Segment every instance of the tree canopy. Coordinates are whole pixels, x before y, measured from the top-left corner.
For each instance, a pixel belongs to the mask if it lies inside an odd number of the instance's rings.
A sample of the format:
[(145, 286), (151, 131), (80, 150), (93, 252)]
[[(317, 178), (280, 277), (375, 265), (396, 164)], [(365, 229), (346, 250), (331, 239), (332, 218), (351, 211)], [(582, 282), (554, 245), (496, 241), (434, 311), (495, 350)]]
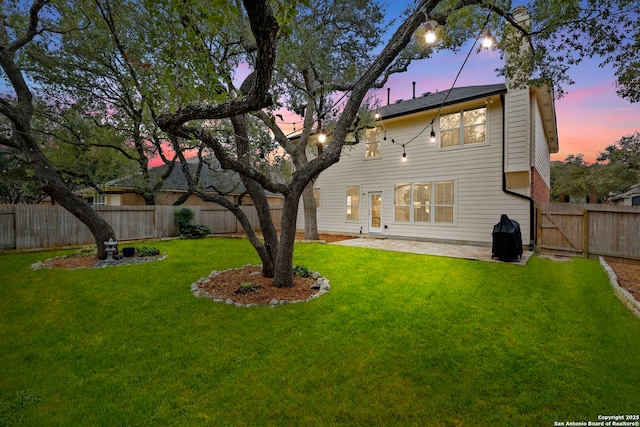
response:
[(591, 164), (585, 161), (582, 154), (568, 156), (563, 163), (558, 162), (551, 167), (551, 197), (553, 201), (569, 201), (564, 199), (570, 196), (576, 198), (586, 198), (592, 202), (604, 202), (610, 197), (629, 190), (631, 186), (640, 182), (640, 131), (624, 136), (614, 144), (607, 146), (598, 156), (595, 163)]

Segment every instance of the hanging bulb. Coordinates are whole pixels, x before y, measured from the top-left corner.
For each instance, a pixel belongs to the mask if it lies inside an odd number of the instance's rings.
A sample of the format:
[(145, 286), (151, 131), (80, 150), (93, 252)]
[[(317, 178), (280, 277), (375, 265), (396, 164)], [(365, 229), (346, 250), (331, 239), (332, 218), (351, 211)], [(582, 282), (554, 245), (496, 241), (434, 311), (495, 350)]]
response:
[(386, 141), (387, 139), (387, 135), (386, 130), (385, 128), (383, 136), (383, 140)]
[(482, 41), (482, 47), (486, 49), (490, 49), (492, 47), (493, 43), (493, 36), (489, 28), (485, 32), (484, 37)]
[(405, 162), (407, 161), (406, 150), (405, 152), (404, 144), (403, 146), (403, 150), (402, 161)]
[(320, 143), (325, 143), (326, 141), (326, 131), (323, 129), (322, 129), (319, 131), (318, 140)]
[(430, 141), (431, 143), (435, 143), (436, 141), (436, 135), (434, 130), (433, 129), (433, 125), (430, 134)]
[(437, 40), (437, 35), (436, 35), (434, 27), (431, 21), (427, 21), (425, 25), (425, 41), (427, 45), (431, 45), (435, 43)]
[(376, 112), (374, 115), (375, 120), (380, 120), (381, 116), (379, 112)]

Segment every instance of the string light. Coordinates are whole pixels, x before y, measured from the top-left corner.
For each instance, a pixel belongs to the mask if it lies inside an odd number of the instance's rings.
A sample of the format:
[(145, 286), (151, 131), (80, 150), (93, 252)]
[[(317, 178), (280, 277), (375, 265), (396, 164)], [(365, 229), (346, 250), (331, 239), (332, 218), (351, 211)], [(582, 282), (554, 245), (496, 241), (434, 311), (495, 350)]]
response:
[(427, 21), (425, 25), (425, 41), (427, 45), (432, 45), (437, 41), (437, 37), (434, 26), (431, 22), (432, 21)]
[(487, 28), (484, 34), (484, 37), (482, 41), (482, 47), (486, 49), (490, 49), (493, 45), (493, 36), (490, 30), (490, 29)]
[[(430, 140), (431, 144), (436, 142), (436, 135), (433, 126), (434, 122), (455, 86), (456, 83), (474, 48), (482, 35), (485, 35), (481, 45), (486, 48), (490, 48), (493, 44), (493, 36), (490, 30), (486, 27), (489, 22), (493, 8), (495, 4), (495, 0), (493, 1), (481, 30), (476, 37), (475, 41), (462, 64), (450, 88), (445, 97), (439, 106), (437, 111), (430, 122), (419, 133), (404, 144), (400, 144), (403, 148), (402, 162), (406, 161), (406, 153), (405, 146), (416, 139), (431, 125)], [(433, 25), (428, 19), (426, 12), (425, 14), (426, 21), (425, 28), (425, 39), (429, 45), (437, 40), (431, 37), (436, 37)], [(380, 115), (377, 111), (375, 115), (377, 121), (380, 119)], [(385, 141), (386, 139), (386, 128), (384, 128), (384, 123), (381, 124), (385, 130)], [(392, 143), (396, 143), (392, 138)], [(433, 35), (429, 35), (430, 31)]]
[(327, 134), (326, 136), (326, 131), (325, 129), (321, 129), (319, 132), (318, 137), (318, 141), (323, 144), (326, 142)]

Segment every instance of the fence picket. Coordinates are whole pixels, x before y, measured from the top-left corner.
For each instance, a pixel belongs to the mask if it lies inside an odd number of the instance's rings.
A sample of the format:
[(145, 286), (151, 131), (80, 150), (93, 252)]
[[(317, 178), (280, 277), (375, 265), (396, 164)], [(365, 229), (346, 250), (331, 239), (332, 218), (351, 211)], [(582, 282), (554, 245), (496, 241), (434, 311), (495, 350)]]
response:
[[(95, 243), (93, 237), (86, 226), (60, 206), (36, 205), (0, 205), (0, 249), (31, 249), (60, 247)], [(113, 228), (118, 241), (168, 237), (177, 235), (178, 231), (174, 221), (174, 211), (187, 207), (196, 213), (193, 223), (207, 226), (215, 233), (234, 233), (242, 230), (232, 214), (226, 209), (217, 206), (96, 206), (96, 210)], [(251, 206), (242, 206), (243, 210), (247, 215), (254, 230), (259, 231), (260, 227), (255, 207)], [(271, 211), (275, 224), (280, 224), (281, 208), (272, 208)]]
[(537, 247), (540, 252), (575, 256), (579, 254), (586, 256), (608, 256), (636, 260), (640, 260), (640, 207), (613, 205), (602, 205), (578, 203), (543, 203), (538, 208), (538, 217), (541, 221), (538, 225)]

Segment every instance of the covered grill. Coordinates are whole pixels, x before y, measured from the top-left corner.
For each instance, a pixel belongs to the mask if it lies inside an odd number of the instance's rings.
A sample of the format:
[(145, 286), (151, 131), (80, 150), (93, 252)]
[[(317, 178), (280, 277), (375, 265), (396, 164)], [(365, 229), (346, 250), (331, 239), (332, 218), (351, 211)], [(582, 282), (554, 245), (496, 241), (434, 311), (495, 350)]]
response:
[(492, 249), (492, 259), (495, 257), (502, 261), (518, 261), (521, 257), (523, 253), (522, 240), (520, 226), (518, 222), (514, 220), (510, 220), (506, 214), (502, 214), (500, 220), (500, 222), (494, 226), (492, 234), (493, 238)]

